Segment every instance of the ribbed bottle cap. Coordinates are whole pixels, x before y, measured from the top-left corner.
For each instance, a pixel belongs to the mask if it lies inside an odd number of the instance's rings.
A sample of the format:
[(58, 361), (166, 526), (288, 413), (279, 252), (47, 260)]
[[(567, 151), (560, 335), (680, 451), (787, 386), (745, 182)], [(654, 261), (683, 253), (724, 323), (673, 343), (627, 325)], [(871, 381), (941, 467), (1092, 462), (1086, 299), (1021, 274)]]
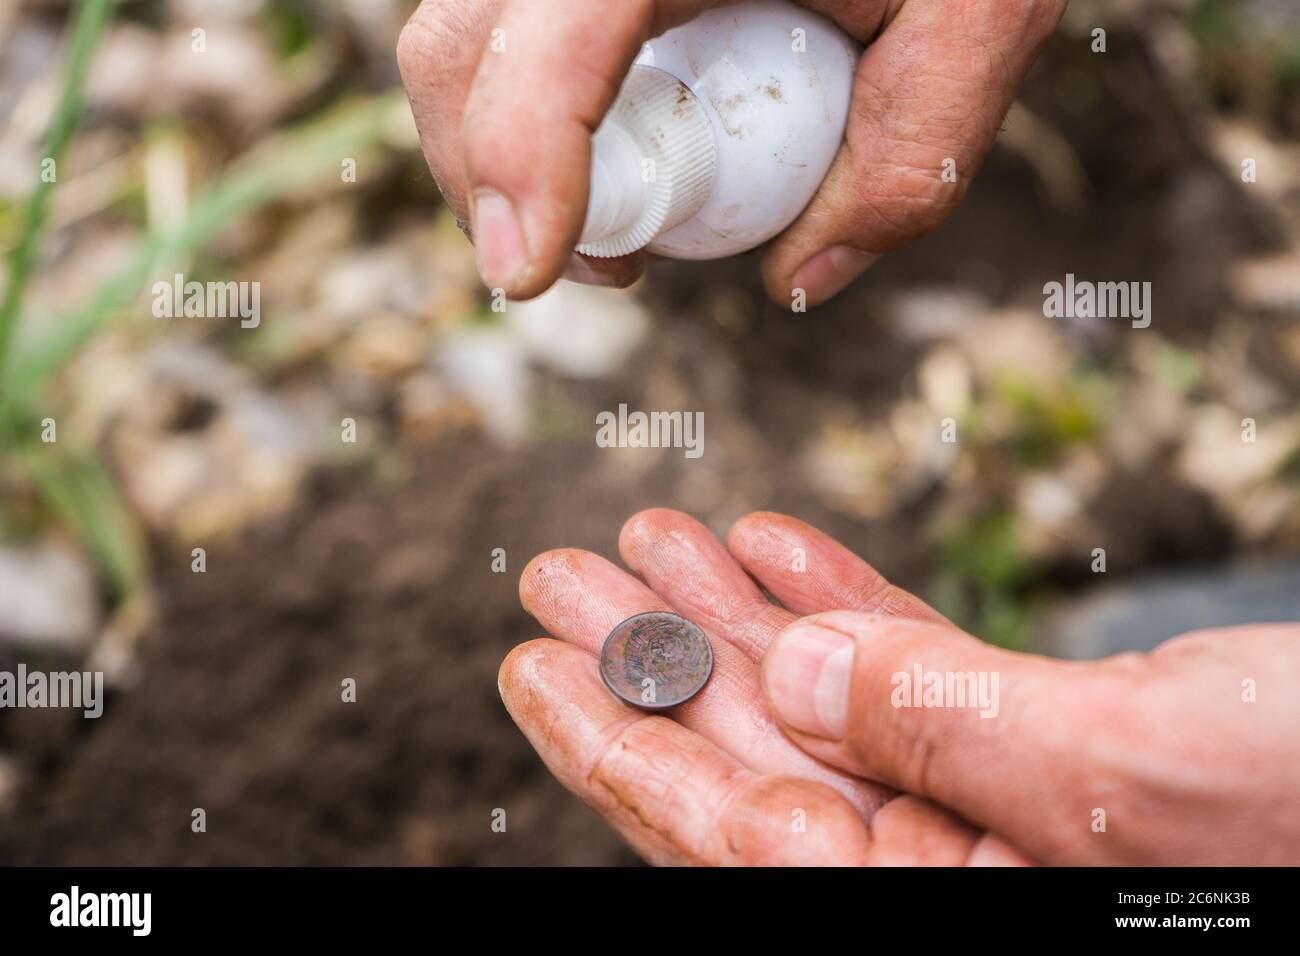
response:
[(695, 94), (671, 74), (653, 67), (634, 65), (609, 113), (593, 137), (591, 188), (587, 217), (577, 252), (596, 257), (625, 256), (648, 245), (656, 236), (689, 219), (704, 205), (712, 188), (715, 163), (715, 145), (709, 117)]

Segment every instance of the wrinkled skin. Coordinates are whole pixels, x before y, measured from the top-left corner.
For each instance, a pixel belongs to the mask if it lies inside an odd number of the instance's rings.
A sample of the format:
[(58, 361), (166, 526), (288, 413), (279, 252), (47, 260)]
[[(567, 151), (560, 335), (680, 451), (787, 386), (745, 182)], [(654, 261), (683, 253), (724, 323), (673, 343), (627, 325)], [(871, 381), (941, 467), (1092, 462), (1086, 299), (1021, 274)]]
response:
[[(499, 683), (507, 709), (560, 782), (595, 808), (646, 860), (666, 864), (964, 865), (1071, 864), (1294, 864), (1300, 861), (1300, 624), (1256, 625), (1184, 634), (1148, 654), (1127, 654), (1097, 662), (1066, 662), (1000, 650), (964, 633), (827, 536), (790, 517), (756, 512), (735, 523), (724, 546), (702, 525), (680, 512), (652, 509), (628, 520), (618, 549), (631, 574), (590, 552), (549, 551), (530, 562), (519, 583), (523, 604), (556, 639), (535, 639), (516, 648), (502, 664)], [(637, 612), (672, 609), (702, 626), (715, 645), (715, 674), (697, 697), (663, 715), (649, 715), (617, 702), (601, 683), (596, 652), (613, 625)], [(1000, 706), (990, 719), (973, 709), (896, 707), (892, 675), (922, 671), (998, 673)], [(1243, 681), (1253, 681), (1255, 701), (1244, 699)], [(1097, 810), (1105, 811), (1105, 832), (1096, 830)]]
[[(642, 43), (720, 3), (707, 0), (424, 0), (399, 37), (398, 60), (428, 163), (451, 209), (474, 235), (483, 281), (517, 300), (540, 294), (562, 276), (594, 284), (627, 285), (644, 269), (644, 253), (607, 261), (572, 254), (584, 220), (590, 162), (590, 137), (611, 104)], [(832, 297), (880, 256), (934, 230), (957, 205), (989, 150), (1020, 82), (1065, 10), (1064, 0), (802, 0), (802, 5), (827, 16), (868, 47), (857, 72), (845, 143), (822, 187), (800, 217), (769, 245), (764, 257), (763, 277), (776, 303), (790, 307), (799, 288), (812, 306)], [(504, 52), (489, 49), (494, 28), (503, 31)], [(943, 181), (944, 161), (953, 160), (956, 182)]]

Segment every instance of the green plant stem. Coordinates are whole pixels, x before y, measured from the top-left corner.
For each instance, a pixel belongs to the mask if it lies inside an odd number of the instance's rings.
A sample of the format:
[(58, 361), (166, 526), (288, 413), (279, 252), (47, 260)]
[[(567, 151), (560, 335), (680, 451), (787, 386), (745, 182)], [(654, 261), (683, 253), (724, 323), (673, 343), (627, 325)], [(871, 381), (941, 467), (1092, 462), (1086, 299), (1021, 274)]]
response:
[[(97, 43), (109, 19), (113, 0), (81, 0), (76, 7), (61, 96), (48, 136), (43, 159), (53, 160), (57, 180), (57, 168), (79, 120), (83, 104), (84, 84)], [(48, 205), (55, 181), (42, 175), (28, 200), (19, 240), (11, 252), (8, 281), (0, 305), (0, 402), (4, 395), (8, 357), (23, 296), (34, 270)]]
[(72, 528), (102, 571), (113, 599), (123, 602), (146, 587), (146, 548), (143, 533), (121, 497), (107, 468), (92, 451), (62, 451), (50, 446), (31, 443), (18, 449), (15, 460), (25, 469), (51, 509)]

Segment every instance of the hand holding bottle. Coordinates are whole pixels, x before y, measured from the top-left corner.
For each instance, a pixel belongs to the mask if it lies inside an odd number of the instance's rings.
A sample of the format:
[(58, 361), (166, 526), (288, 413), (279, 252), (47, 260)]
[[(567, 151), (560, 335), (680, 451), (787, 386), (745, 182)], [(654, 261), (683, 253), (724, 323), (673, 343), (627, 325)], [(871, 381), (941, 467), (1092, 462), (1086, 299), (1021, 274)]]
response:
[[(610, 260), (573, 255), (583, 226), (591, 163), (591, 141), (644, 42), (718, 4), (707, 0), (657, 0), (632, 3), (603, 0), (425, 0), (403, 32), (397, 52), (426, 157), (452, 210), (472, 231), (484, 280), (517, 299), (538, 295), (562, 276), (609, 285), (627, 284), (644, 268), (644, 252)], [(818, 192), (796, 220), (766, 250), (762, 273), (773, 300), (789, 307), (798, 288), (812, 305), (832, 297), (880, 255), (918, 238), (941, 223), (959, 201), (991, 145), (1022, 77), (1059, 20), (1066, 0), (968, 0), (956, 4), (923, 0), (805, 0), (801, 5), (825, 15), (867, 48), (857, 69), (844, 144)]]

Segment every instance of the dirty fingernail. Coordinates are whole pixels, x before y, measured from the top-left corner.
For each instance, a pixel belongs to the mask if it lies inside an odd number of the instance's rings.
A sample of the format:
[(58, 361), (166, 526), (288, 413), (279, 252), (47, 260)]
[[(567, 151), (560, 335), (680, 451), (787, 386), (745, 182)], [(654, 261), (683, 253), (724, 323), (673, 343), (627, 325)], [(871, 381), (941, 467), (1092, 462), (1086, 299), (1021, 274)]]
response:
[(839, 292), (876, 260), (877, 256), (842, 246), (834, 246), (815, 255), (796, 270), (792, 283), (795, 289), (803, 289), (809, 301), (815, 304), (830, 298)]
[(475, 191), (472, 212), (474, 241), (480, 274), (485, 284), (492, 288), (503, 288), (509, 291), (521, 278), (527, 266), (527, 257), (523, 231), (513, 206), (507, 198), (495, 190), (485, 188)]
[(798, 731), (825, 739), (838, 740), (843, 738), (846, 729), (854, 647), (853, 641), (842, 633), (807, 622), (797, 622), (781, 632), (768, 650), (764, 662), (764, 681), (772, 708), (781, 721)]

